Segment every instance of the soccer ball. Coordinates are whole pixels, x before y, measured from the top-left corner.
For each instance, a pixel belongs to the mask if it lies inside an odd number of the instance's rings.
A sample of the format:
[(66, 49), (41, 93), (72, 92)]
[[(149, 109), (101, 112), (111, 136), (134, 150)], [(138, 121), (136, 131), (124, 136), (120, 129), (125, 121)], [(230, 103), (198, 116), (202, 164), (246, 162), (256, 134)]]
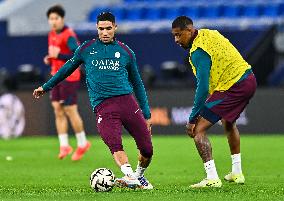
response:
[(90, 184), (93, 189), (98, 192), (104, 192), (112, 190), (112, 189), (114, 185), (115, 176), (113, 172), (109, 169), (105, 168), (99, 168), (92, 172), (92, 173), (90, 177)]

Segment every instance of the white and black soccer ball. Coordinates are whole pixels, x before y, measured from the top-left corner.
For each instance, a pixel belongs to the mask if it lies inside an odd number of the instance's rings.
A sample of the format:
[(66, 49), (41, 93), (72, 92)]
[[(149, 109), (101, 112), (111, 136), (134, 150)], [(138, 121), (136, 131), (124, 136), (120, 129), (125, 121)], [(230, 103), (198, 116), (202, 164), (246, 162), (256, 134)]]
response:
[(110, 169), (106, 168), (99, 168), (92, 172), (92, 173), (90, 177), (90, 184), (93, 189), (98, 192), (104, 192), (112, 190), (112, 189), (114, 185), (115, 176), (113, 172)]

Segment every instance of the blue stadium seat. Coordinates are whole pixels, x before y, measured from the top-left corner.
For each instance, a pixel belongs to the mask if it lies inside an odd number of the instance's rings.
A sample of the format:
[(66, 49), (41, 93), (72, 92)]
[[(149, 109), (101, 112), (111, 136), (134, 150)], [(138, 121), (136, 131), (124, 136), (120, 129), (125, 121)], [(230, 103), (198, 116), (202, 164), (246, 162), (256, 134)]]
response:
[(138, 20), (141, 20), (142, 18), (142, 16), (143, 8), (137, 7), (139, 8), (135, 7), (137, 8), (127, 8), (126, 11), (126, 18), (124, 19), (136, 21)]
[(252, 5), (247, 5), (242, 7), (242, 9), (241, 16), (248, 17), (258, 17), (260, 14), (260, 7), (259, 5), (251, 4)]
[(126, 16), (125, 15), (125, 9), (121, 7), (112, 7), (111, 10), (111, 12), (115, 15), (116, 21), (120, 22), (120, 21), (124, 20)]
[(129, 3), (136, 3), (139, 2), (137, 3), (142, 2), (156, 2), (156, 0), (124, 0), (124, 2)]
[(151, 8), (147, 8), (145, 11), (145, 15), (143, 17), (144, 19), (149, 20), (157, 20), (161, 18), (161, 8), (157, 7), (149, 7)]
[(138, 0), (124, 0), (124, 2), (129, 3), (138, 2)]
[(204, 6), (200, 7), (200, 17), (207, 18), (216, 18), (220, 16), (220, 6), (205, 6), (203, 7)]
[(96, 17), (96, 12), (94, 8), (89, 14), (88, 16), (88, 20), (91, 22), (94, 22)]
[(221, 6), (220, 10), (221, 8), (221, 11), (220, 16), (230, 18), (237, 18), (240, 14), (240, 6), (238, 5), (223, 5), (225, 6)]
[(262, 8), (262, 15), (265, 16), (272, 17), (276, 17), (278, 16), (279, 4), (267, 4), (269, 5), (264, 5)]
[(180, 8), (170, 7), (166, 7), (168, 8), (163, 8), (161, 11), (161, 18), (163, 19), (167, 19), (172, 20), (176, 18), (176, 17), (180, 15)]
[(284, 3), (281, 3), (279, 6), (279, 15), (283, 16), (284, 14)]
[(191, 6), (189, 7), (182, 7), (181, 10), (181, 15), (184, 15), (190, 17), (192, 19), (197, 19), (199, 16), (199, 7), (195, 6)]
[(110, 11), (110, 10), (109, 8), (101, 7), (97, 7), (93, 9), (90, 13), (88, 19), (89, 17), (89, 21), (94, 22), (96, 22), (97, 15), (102, 12), (105, 11)]

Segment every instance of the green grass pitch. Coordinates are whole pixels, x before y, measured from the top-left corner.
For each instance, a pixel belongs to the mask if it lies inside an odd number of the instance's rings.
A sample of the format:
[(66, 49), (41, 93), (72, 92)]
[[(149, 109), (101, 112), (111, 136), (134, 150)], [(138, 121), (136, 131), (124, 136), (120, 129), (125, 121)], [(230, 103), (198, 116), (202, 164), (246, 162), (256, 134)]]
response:
[[(99, 137), (90, 137), (92, 147), (85, 157), (80, 162), (72, 162), (69, 157), (61, 161), (57, 159), (58, 147), (57, 137), (24, 137), (6, 141), (0, 139), (0, 200), (39, 200), (43, 201), (86, 200), (136, 200), (158, 201), (177, 200), (257, 200), (284, 200), (284, 135), (262, 136), (251, 136), (243, 135), (241, 139), (243, 168), (246, 178), (246, 185), (238, 185), (223, 182), (223, 187), (216, 189), (190, 189), (189, 185), (199, 181), (205, 177), (203, 166), (195, 148), (193, 141), (185, 135), (178, 136), (153, 136), (154, 154), (152, 163), (146, 175), (156, 189), (149, 191), (118, 189), (114, 188), (110, 193), (96, 193), (89, 187), (89, 177), (94, 168), (105, 167), (112, 169), (118, 178), (122, 175), (115, 164), (108, 150)], [(230, 171), (231, 167), (230, 153), (225, 136), (212, 136), (210, 138), (212, 144), (214, 157), (218, 172), (221, 178)], [(137, 167), (136, 148), (132, 139), (125, 134), (123, 142), (133, 167)], [(71, 144), (75, 146), (75, 139), (71, 137)], [(11, 156), (13, 160), (6, 160), (7, 156)]]

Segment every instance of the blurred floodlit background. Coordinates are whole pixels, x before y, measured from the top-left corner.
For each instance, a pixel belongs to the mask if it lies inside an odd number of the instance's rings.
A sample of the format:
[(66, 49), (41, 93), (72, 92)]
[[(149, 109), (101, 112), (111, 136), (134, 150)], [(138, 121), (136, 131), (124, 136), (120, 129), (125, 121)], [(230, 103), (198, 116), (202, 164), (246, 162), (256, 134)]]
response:
[[(195, 81), (192, 75), (187, 58), (187, 53), (175, 44), (171, 32), (171, 21), (180, 15), (186, 15), (192, 18), (197, 28), (206, 28), (217, 29), (232, 42), (251, 65), (258, 81), (258, 91), (251, 105), (239, 119), (239, 123), (245, 131), (252, 133), (281, 132), (284, 128), (280, 120), (284, 110), (280, 108), (283, 97), (282, 89), (284, 82), (284, 0), (230, 0), (140, 0), (43, 0), (0, 0), (0, 67), (2, 72), (0, 81), (2, 94), (8, 91), (18, 96), (25, 106), (26, 125), (24, 131), (24, 135), (42, 135), (55, 134), (52, 111), (47, 97), (39, 103), (35, 103), (31, 98), (32, 89), (47, 80), (50, 68), (43, 64), (42, 59), (47, 51), (47, 34), (49, 30), (46, 17), (46, 9), (55, 4), (61, 4), (66, 10), (66, 24), (74, 29), (78, 35), (81, 42), (96, 37), (96, 15), (104, 11), (110, 11), (117, 17), (118, 31), (117, 38), (127, 44), (135, 51), (143, 80), (148, 91), (157, 133), (173, 134), (183, 132), (183, 127), (191, 108), (193, 98)], [(81, 109), (85, 121), (90, 121), (86, 130), (95, 131), (94, 120), (89, 104)], [(82, 80), (81, 99), (82, 103), (88, 102), (86, 89)], [(272, 120), (269, 125), (258, 126), (267, 119)], [(37, 121), (38, 117), (42, 119), (42, 123)], [(275, 113), (271, 106), (279, 112)], [(266, 106), (269, 101), (270, 107)]]

